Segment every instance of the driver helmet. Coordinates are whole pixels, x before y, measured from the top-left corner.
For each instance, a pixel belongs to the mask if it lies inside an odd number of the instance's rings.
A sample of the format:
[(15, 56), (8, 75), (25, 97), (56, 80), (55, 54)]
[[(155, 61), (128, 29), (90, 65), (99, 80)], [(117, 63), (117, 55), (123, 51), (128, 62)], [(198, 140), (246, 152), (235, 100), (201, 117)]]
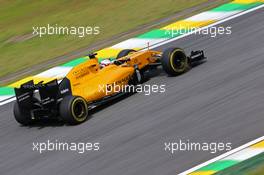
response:
[(105, 60), (101, 61), (100, 65), (101, 63), (101, 67), (105, 67), (111, 64), (112, 62), (111, 63), (110, 59), (103, 59)]

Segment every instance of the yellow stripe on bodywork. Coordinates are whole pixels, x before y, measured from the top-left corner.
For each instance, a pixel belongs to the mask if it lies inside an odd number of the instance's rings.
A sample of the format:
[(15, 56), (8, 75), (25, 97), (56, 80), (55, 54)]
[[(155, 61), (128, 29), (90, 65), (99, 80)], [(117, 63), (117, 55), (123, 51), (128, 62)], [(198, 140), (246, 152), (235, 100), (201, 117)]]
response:
[(169, 30), (177, 30), (184, 29), (197, 28), (205, 26), (213, 23), (217, 21), (216, 20), (212, 20), (200, 21), (192, 21), (183, 20), (176, 22), (166, 26), (160, 29)]
[(9, 85), (9, 87), (18, 88), (19, 88), (21, 84), (25, 83), (31, 80), (33, 80), (35, 84), (39, 83), (40, 81), (44, 81), (44, 83), (46, 83), (55, 79), (56, 78), (52, 78), (38, 77), (31, 76), (26, 78), (25, 78), (21, 80)]

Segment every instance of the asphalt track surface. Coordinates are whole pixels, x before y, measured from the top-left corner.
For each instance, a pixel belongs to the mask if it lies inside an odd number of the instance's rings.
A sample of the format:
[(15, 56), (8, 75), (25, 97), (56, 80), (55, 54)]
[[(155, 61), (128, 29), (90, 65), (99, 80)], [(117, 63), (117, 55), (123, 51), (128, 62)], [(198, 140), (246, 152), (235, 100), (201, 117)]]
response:
[[(91, 119), (85, 123), (78, 126), (68, 126), (52, 124), (43, 126), (21, 127), (13, 120), (12, 109), (13, 103), (8, 104), (0, 107), (0, 139), (0, 174), (21, 175), (74, 174), (109, 175), (163, 175), (179, 173), (196, 165), (215, 157), (224, 152), (219, 152), (215, 154), (200, 151), (190, 152), (179, 151), (172, 155), (164, 150), (164, 142), (175, 142), (180, 139), (195, 142), (231, 142), (233, 148), (237, 147), (259, 137), (264, 135), (263, 127), (264, 123), (264, 77), (264, 12), (263, 8), (223, 23), (222, 26), (232, 26), (232, 35), (223, 35), (214, 39), (208, 36), (192, 35), (162, 46), (159, 50), (176, 45), (184, 48), (188, 52), (194, 49), (204, 49), (209, 62), (198, 66), (182, 76), (174, 77), (168, 77), (162, 73), (146, 83), (149, 84), (166, 84), (166, 92), (162, 94), (153, 94), (149, 96), (138, 94), (131, 96), (93, 113)], [(100, 151), (81, 154), (70, 152), (46, 152), (41, 154), (32, 151), (32, 142), (44, 142), (50, 139), (65, 142), (101, 142)]]

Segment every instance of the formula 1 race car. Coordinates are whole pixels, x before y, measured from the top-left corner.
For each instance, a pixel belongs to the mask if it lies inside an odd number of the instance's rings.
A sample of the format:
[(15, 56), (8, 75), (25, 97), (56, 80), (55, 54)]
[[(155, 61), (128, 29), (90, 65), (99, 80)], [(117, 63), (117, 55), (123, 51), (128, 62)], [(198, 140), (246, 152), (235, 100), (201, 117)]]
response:
[[(73, 68), (60, 83), (55, 78), (52, 82), (34, 84), (33, 80), (21, 85), (20, 88), (15, 88), (16, 100), (14, 107), (14, 115), (17, 122), (23, 125), (29, 125), (36, 121), (47, 118), (53, 118), (61, 120), (72, 125), (84, 122), (88, 117), (89, 110), (100, 105), (108, 102), (124, 93), (122, 89), (118, 91), (114, 88), (110, 88), (114, 85), (136, 85), (143, 82), (144, 77), (144, 73), (154, 67), (161, 66), (166, 73), (170, 76), (174, 76), (182, 74), (190, 69), (195, 64), (205, 60), (204, 51), (192, 51), (189, 57), (185, 53), (181, 48), (169, 48), (162, 52), (150, 50), (138, 51), (127, 49), (123, 50), (118, 54), (116, 59), (110, 64), (106, 66), (100, 65), (96, 56), (96, 54), (90, 54), (87, 61)], [(104, 93), (106, 89), (108, 93)], [(107, 87), (105, 89), (101, 87)]]

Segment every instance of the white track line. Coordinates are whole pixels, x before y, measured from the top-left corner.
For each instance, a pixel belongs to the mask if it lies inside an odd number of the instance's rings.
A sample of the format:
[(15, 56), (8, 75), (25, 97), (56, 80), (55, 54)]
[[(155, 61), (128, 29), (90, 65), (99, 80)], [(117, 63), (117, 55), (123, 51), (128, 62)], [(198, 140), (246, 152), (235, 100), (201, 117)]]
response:
[(14, 97), (12, 98), (11, 98), (7, 100), (0, 103), (0, 106), (4, 105), (16, 100), (16, 98)]
[(241, 146), (232, 150), (221, 155), (210, 160), (196, 166), (179, 174), (180, 175), (185, 175), (193, 172), (199, 169), (212, 163), (222, 159), (230, 155), (235, 153), (248, 147), (264, 140), (264, 136), (261, 137), (256, 139)]
[[(152, 49), (160, 46), (171, 42), (185, 37), (190, 35), (198, 31), (214, 26), (230, 20), (243, 15), (259, 9), (264, 7), (264, 4), (246, 11), (242, 12), (230, 17), (224, 19), (209, 25), (201, 28), (192, 32), (182, 35), (178, 37), (163, 41), (152, 46), (148, 48), (147, 47), (142, 49), (143, 50)], [(16, 98), (12, 98), (12, 100), (10, 99), (4, 102), (1, 102), (0, 105), (1, 106), (10, 102), (14, 101), (15, 99)]]

